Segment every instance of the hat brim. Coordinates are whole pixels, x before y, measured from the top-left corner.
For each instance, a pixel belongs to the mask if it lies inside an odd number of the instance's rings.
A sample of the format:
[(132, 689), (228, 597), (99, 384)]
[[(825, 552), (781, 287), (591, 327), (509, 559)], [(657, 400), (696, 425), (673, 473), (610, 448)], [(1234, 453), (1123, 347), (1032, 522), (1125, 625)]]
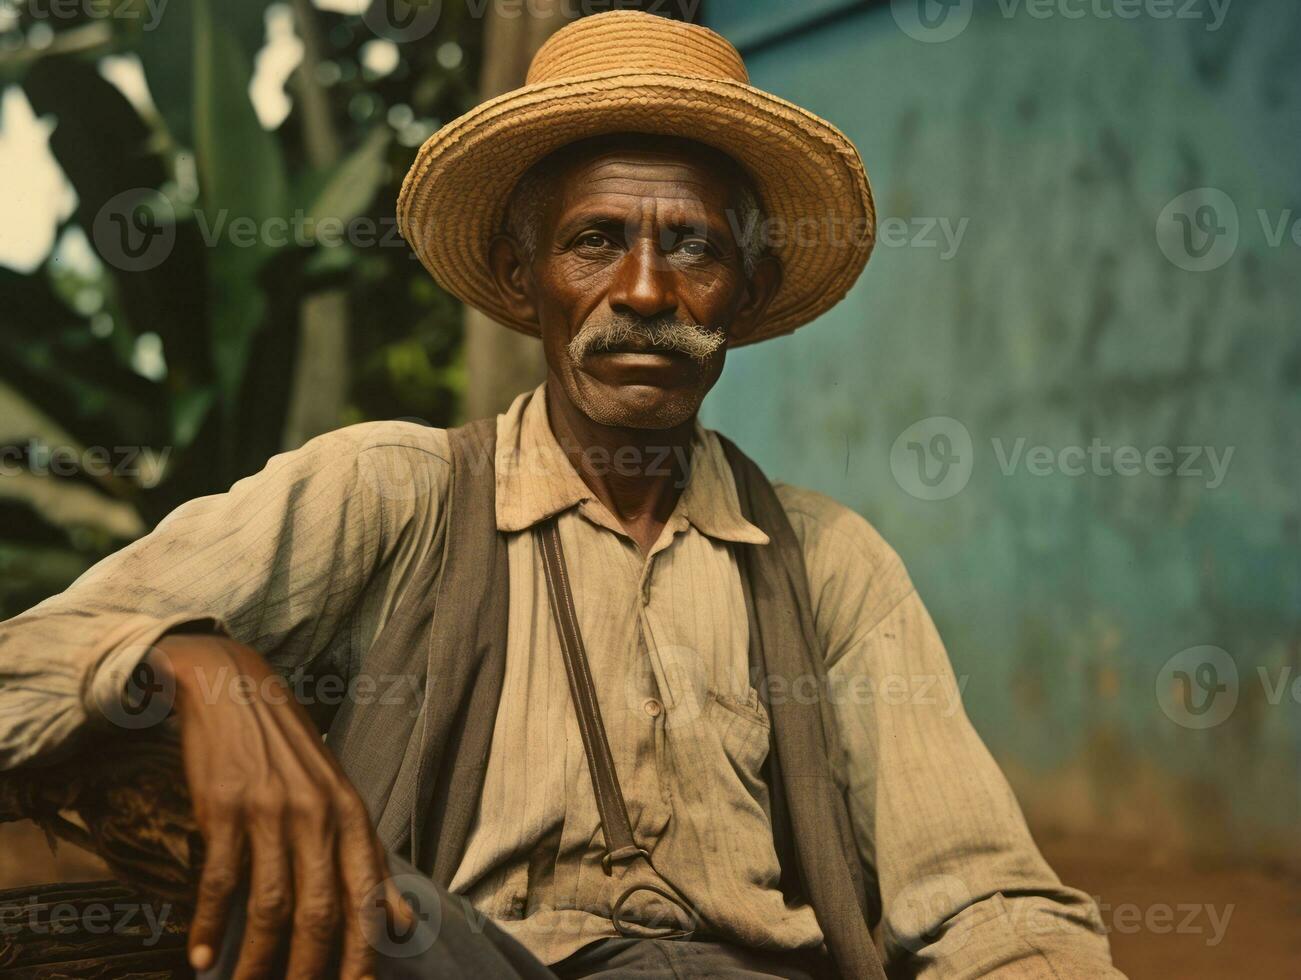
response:
[(397, 208), (399, 229), (430, 273), (449, 292), (508, 327), (537, 336), (538, 325), (514, 317), (505, 307), (487, 266), (489, 242), (501, 229), (506, 202), (517, 181), (533, 165), (560, 147), (592, 136), (628, 132), (684, 137), (715, 147), (737, 161), (755, 179), (766, 216), (765, 246), (783, 262), (783, 283), (760, 327), (731, 346), (741, 346), (793, 331), (838, 303), (860, 275), (875, 242), (875, 210), (869, 183), (857, 150), (834, 126), (785, 100), (738, 82), (666, 73), (616, 71), (526, 86), (486, 102), (439, 130), (422, 146), (404, 182)]

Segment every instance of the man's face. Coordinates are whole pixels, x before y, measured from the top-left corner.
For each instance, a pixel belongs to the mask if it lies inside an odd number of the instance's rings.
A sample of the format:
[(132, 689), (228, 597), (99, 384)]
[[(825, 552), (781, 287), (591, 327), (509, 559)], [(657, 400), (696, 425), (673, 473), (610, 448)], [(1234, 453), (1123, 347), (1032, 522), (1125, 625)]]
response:
[[(727, 340), (745, 335), (756, 326), (781, 274), (774, 260), (766, 260), (748, 277), (734, 230), (749, 218), (736, 210), (738, 169), (713, 151), (682, 141), (617, 140), (568, 157), (551, 176), (550, 193), (539, 216), (536, 253), (531, 262), (513, 269), (514, 280), (502, 288), (505, 295), (517, 287), (540, 328), (550, 374), (573, 405), (598, 424), (647, 429), (670, 428), (692, 419), (723, 369)], [(501, 282), (503, 269), (495, 243), (494, 268)]]

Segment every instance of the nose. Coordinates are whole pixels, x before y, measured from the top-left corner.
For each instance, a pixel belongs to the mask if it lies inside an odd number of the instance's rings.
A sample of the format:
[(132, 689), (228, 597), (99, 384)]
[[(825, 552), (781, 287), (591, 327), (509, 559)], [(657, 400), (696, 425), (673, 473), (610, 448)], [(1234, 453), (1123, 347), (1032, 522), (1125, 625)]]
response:
[(678, 306), (673, 270), (659, 253), (652, 241), (642, 240), (635, 243), (621, 259), (608, 298), (611, 307), (615, 312), (630, 313), (643, 319), (675, 313)]

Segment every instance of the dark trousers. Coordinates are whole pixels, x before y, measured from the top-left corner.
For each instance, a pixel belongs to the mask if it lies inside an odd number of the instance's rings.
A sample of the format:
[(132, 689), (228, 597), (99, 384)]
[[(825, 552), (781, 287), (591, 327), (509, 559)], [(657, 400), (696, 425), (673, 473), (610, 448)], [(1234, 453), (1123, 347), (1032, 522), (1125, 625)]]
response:
[(673, 939), (612, 938), (593, 943), (551, 968), (560, 980), (577, 980), (590, 977), (647, 980), (677, 980), (681, 978), (723, 978), (727, 980), (758, 980), (762, 978), (780, 978), (784, 980), (820, 980), (837, 976), (826, 957), (817, 951), (761, 951), (719, 942)]
[[(375, 980), (577, 980), (588, 977), (678, 980), (682, 978), (723, 978), (727, 980), (755, 980), (774, 977), (783, 980), (818, 980), (837, 976), (824, 955), (817, 951), (760, 951), (714, 941), (620, 938), (596, 941), (549, 969), (488, 920), (467, 917), (465, 904), (400, 859), (390, 857), (390, 867), (419, 922), (404, 934), (387, 933), (374, 944), (379, 954)], [(229, 924), (214, 968), (199, 975), (201, 980), (230, 977), (234, 972), (244, 928), (246, 893), (240, 893), (233, 902)]]

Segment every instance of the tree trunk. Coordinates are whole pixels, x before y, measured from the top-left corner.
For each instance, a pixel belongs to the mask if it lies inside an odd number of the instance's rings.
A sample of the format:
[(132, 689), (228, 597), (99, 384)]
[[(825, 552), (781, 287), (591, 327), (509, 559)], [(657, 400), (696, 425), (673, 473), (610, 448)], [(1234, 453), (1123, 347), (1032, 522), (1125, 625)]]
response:
[[(348, 392), (349, 378), (349, 316), (347, 292), (340, 287), (321, 291), (303, 298), (299, 308), (299, 342), (282, 442), (285, 449), (295, 449), (313, 437), (338, 427)], [(322, 56), (318, 26), (309, 0), (295, 0), (296, 25), (304, 46), (302, 61), (295, 74), (294, 85), (302, 115), (307, 158), (313, 168), (324, 169), (335, 165), (341, 157), (341, 141), (330, 112), (328, 98), (313, 77)]]
[[(465, 318), (467, 385), (463, 406), (464, 418), (469, 419), (488, 417), (505, 409), (516, 395), (537, 385), (545, 376), (545, 364), (540, 343), (535, 339), (505, 328), (478, 311), (467, 308)], [(524, 6), (525, 14), (511, 10), (511, 16), (500, 16), (495, 5), (489, 5), (485, 27), (485, 52), (480, 85), (482, 99), (489, 99), (523, 84), (533, 55), (548, 37), (566, 23), (565, 8), (573, 6), (557, 0), (540, 0)]]

